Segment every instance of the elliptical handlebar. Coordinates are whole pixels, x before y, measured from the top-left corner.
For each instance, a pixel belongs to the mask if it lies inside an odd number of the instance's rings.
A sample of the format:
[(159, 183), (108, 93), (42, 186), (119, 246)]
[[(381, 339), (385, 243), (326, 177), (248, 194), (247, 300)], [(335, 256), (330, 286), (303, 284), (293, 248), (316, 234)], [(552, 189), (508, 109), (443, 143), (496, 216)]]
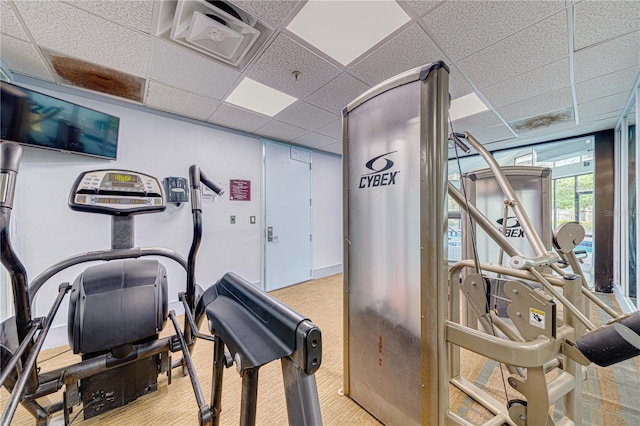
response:
[(191, 204), (193, 224), (193, 235), (192, 242), (188, 256), (187, 281), (185, 296), (188, 305), (193, 313), (196, 303), (196, 289), (195, 268), (197, 256), (202, 236), (202, 202), (200, 189), (200, 185), (203, 184), (212, 190), (218, 196), (224, 194), (224, 190), (207, 177), (200, 169), (199, 165), (192, 165), (189, 169), (189, 184), (191, 195)]
[(26, 270), (12, 246), (9, 233), (16, 181), (23, 147), (15, 143), (9, 142), (3, 142), (0, 146), (0, 258), (1, 262), (9, 272), (13, 289), (18, 339), (20, 343), (26, 338), (31, 320), (31, 311)]
[(15, 189), (16, 177), (18, 173), (22, 150), (21, 146), (12, 142), (3, 142), (0, 146), (0, 207), (12, 209)]

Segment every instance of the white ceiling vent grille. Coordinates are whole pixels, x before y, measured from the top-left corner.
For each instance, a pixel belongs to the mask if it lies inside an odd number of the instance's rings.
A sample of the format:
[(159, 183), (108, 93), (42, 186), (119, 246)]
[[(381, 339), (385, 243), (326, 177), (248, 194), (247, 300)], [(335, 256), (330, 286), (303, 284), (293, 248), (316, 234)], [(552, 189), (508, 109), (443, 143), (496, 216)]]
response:
[(237, 6), (218, 0), (204, 1), (188, 1), (178, 0), (157, 2), (154, 18), (155, 22), (156, 35), (164, 39), (204, 54), (237, 69), (242, 70), (274, 31), (271, 27), (261, 22)]

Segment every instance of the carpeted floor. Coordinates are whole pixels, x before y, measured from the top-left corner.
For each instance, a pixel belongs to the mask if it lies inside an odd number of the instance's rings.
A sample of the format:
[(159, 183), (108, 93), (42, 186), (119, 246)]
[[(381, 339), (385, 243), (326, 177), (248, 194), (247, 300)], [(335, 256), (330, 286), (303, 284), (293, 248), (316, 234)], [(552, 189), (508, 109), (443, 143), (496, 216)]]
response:
[[(316, 375), (324, 425), (378, 425), (377, 421), (349, 398), (339, 395), (343, 384), (343, 366), (342, 275), (337, 275), (272, 292), (273, 295), (308, 317), (322, 329), (323, 347), (323, 363)], [(589, 372), (584, 385), (584, 424), (603, 425), (640, 425), (640, 399), (638, 392), (640, 388), (640, 356), (610, 368), (588, 367)], [(198, 425), (196, 403), (188, 377), (181, 377), (176, 370), (170, 387), (165, 376), (160, 378), (158, 391), (142, 397), (130, 404), (86, 421), (82, 421), (82, 414), (74, 421), (73, 425)], [(280, 364), (275, 362), (261, 368), (258, 399), (257, 424), (262, 425), (283, 425), (287, 424)], [(463, 350), (462, 375), (485, 388), (500, 401), (504, 401), (504, 386), (498, 365)], [(237, 425), (239, 421), (240, 393), (240, 378), (233, 367), (225, 371), (221, 425)], [(212, 353), (212, 344), (200, 340), (194, 351), (194, 361), (207, 400), (210, 393)], [(451, 387), (451, 402), (456, 412), (465, 416), (475, 423), (481, 423), (487, 414), (469, 398)], [(62, 347), (43, 352), (39, 360), (44, 360), (64, 351), (64, 354), (38, 364), (44, 371), (74, 362), (78, 358)], [(34, 425), (32, 417), (20, 406), (12, 425)], [(0, 392), (0, 408), (6, 404), (7, 393), (3, 388)], [(164, 333), (172, 334), (172, 326), (168, 323)], [(608, 295), (601, 295), (609, 303), (614, 303)], [(60, 393), (52, 396), (52, 400), (62, 397)], [(509, 389), (510, 398), (518, 396)], [(607, 318), (595, 318), (591, 319), (598, 322)]]

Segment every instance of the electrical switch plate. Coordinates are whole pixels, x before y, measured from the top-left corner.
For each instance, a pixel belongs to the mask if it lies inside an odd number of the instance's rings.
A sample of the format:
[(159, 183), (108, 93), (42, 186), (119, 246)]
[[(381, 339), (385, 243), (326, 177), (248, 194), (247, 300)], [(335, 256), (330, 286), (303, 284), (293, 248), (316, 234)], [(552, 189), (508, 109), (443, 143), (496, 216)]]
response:
[(230, 222), (231, 224), (235, 224), (236, 222), (236, 217), (235, 215), (231, 215), (230, 218)]
[(255, 224), (256, 222), (256, 216), (250, 216), (250, 224)]

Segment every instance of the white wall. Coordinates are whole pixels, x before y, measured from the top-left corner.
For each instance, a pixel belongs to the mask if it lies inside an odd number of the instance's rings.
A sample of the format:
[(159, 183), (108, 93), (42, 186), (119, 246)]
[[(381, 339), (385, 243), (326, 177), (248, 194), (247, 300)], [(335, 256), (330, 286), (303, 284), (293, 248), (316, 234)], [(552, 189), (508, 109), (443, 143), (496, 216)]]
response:
[(312, 248), (313, 258), (312, 265), (314, 279), (342, 272), (343, 232), (343, 225), (342, 158), (335, 156), (314, 151), (312, 169), (312, 224), (313, 244)]
[[(168, 176), (187, 176), (190, 164), (198, 164), (209, 177), (226, 189), (230, 179), (250, 180), (255, 189), (250, 202), (229, 201), (228, 192), (220, 198), (203, 202), (203, 239), (197, 265), (197, 282), (206, 288), (228, 271), (236, 272), (250, 281), (260, 284), (260, 182), (261, 146), (257, 138), (242, 135), (107, 103), (49, 91), (33, 87), (39, 91), (120, 117), (118, 160), (112, 161), (25, 147), (18, 179), (13, 217), (13, 240), (24, 264), (30, 281), (51, 265), (65, 258), (86, 251), (110, 248), (110, 216), (70, 211), (67, 204), (70, 187), (80, 172), (92, 169), (113, 168), (137, 170), (161, 179)], [(179, 207), (170, 204), (165, 212), (136, 216), (136, 245), (172, 248), (186, 257), (190, 246), (192, 227), (190, 205), (184, 204)], [(60, 283), (73, 280), (87, 264), (68, 269), (52, 279), (38, 294), (33, 308), (35, 317), (46, 315)], [(169, 260), (164, 260), (168, 271), (170, 302), (176, 302), (178, 293), (184, 290), (186, 276), (181, 267)], [(66, 300), (58, 314), (46, 346), (50, 347), (66, 343), (66, 323), (67, 307)], [(249, 215), (256, 216), (257, 224), (249, 224)], [(237, 224), (230, 224), (229, 215), (236, 215)], [(171, 303), (170, 308), (178, 308), (178, 303)]]
[[(12, 240), (26, 268), (30, 281), (47, 268), (65, 258), (88, 251), (110, 248), (110, 216), (70, 211), (67, 204), (70, 187), (81, 172), (93, 169), (115, 168), (135, 170), (155, 176), (160, 180), (168, 176), (188, 176), (188, 166), (197, 163), (209, 177), (226, 189), (230, 179), (250, 180), (252, 184), (251, 201), (230, 201), (228, 191), (220, 198), (203, 201), (203, 238), (197, 265), (197, 282), (206, 289), (226, 272), (234, 271), (259, 287), (261, 267), (260, 251), (261, 243), (260, 187), (262, 152), (260, 140), (256, 137), (151, 112), (68, 93), (60, 93), (49, 88), (22, 84), (37, 91), (120, 117), (118, 160), (112, 161), (28, 147), (24, 147), (16, 191), (12, 228)], [(342, 271), (342, 169), (340, 157), (314, 151), (312, 176), (313, 218), (313, 269), (315, 278)], [(192, 232), (190, 205), (184, 204), (179, 207), (170, 204), (165, 212), (136, 216), (135, 225), (136, 246), (169, 247), (187, 258)], [(89, 263), (68, 269), (52, 278), (38, 294), (33, 305), (33, 316), (46, 316), (60, 283), (73, 280)], [(169, 282), (170, 308), (180, 312), (177, 296), (185, 287), (186, 273), (171, 260), (161, 260), (168, 270)], [(66, 344), (67, 298), (61, 307), (45, 344), (46, 348)], [(230, 215), (236, 215), (236, 224), (230, 224)], [(249, 224), (249, 218), (256, 215), (256, 224)]]

